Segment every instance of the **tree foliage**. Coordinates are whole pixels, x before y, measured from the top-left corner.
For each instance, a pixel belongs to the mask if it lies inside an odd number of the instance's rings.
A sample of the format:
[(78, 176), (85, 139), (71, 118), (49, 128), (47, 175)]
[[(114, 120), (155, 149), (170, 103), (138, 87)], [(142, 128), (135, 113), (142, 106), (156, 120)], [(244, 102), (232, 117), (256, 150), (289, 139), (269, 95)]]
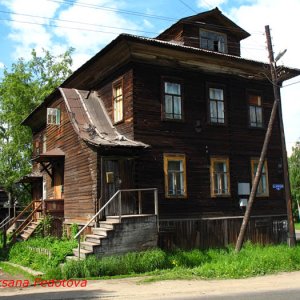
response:
[(289, 159), (289, 170), (291, 189), (293, 201), (293, 209), (294, 215), (296, 215), (298, 220), (297, 200), (298, 201), (300, 205), (300, 142), (297, 142), (295, 146), (292, 149), (292, 154)]
[(52, 55), (49, 51), (43, 50), (41, 57), (32, 49), (31, 58), (27, 61), (22, 58), (12, 65), (10, 70), (6, 69), (4, 71), (3, 77), (0, 81), (0, 183), (9, 191), (14, 192), (14, 182), (31, 171), (31, 166), (30, 161), (32, 148), (31, 144), (32, 138), (30, 129), (20, 124), (30, 113), (39, 104), (57, 87), (71, 74), (71, 68), (72, 60), (71, 56), (73, 49), (71, 48), (63, 54), (56, 56)]

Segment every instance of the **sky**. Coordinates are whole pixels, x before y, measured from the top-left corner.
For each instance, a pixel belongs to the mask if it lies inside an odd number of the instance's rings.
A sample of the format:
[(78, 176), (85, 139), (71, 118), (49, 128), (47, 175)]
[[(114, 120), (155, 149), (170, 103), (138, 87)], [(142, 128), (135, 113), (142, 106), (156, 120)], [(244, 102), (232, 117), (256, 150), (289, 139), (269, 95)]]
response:
[[(266, 24), (270, 26), (275, 55), (286, 48), (288, 50), (278, 63), (289, 67), (300, 68), (300, 63), (298, 51), (300, 43), (296, 29), (300, 29), (300, 0), (157, 0), (139, 1), (133, 0), (0, 0), (0, 80), (3, 73), (4, 68), (10, 69), (11, 64), (21, 57), (28, 59), (33, 48), (39, 53), (44, 49), (50, 50), (51, 54), (59, 55), (71, 47), (75, 48), (73, 68), (75, 70), (99, 51), (119, 34), (123, 32), (150, 37), (154, 37), (181, 18), (212, 9), (218, 7), (224, 14), (252, 35), (241, 43), (242, 57), (261, 61), (268, 62), (268, 55), (264, 32)], [(287, 147), (289, 154), (292, 147), (300, 138), (300, 76), (286, 82), (281, 90), (284, 122)]]

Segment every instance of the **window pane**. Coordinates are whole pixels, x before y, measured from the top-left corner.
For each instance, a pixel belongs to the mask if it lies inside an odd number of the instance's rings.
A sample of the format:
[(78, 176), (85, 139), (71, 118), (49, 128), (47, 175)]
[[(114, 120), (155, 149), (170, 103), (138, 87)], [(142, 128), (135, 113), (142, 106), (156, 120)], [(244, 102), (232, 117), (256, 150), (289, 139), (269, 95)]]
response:
[(250, 112), (250, 125), (252, 126), (256, 126), (256, 111), (254, 106), (250, 106), (249, 108)]
[(165, 82), (165, 93), (177, 95), (180, 95), (181, 93), (181, 89), (180, 84), (176, 83)]
[(172, 96), (168, 95), (165, 95), (165, 113), (167, 114), (171, 114), (172, 116), (173, 111)]
[(176, 173), (176, 194), (179, 195), (183, 195), (184, 191), (183, 190), (183, 174), (181, 171), (180, 173)]
[(175, 193), (175, 178), (173, 173), (168, 173), (168, 194), (170, 195), (174, 195)]
[(260, 107), (256, 107), (256, 113), (257, 125), (258, 127), (262, 127), (262, 108)]
[(221, 89), (210, 88), (209, 91), (209, 98), (211, 99), (223, 101), (223, 90)]
[(168, 171), (181, 171), (183, 170), (182, 161), (173, 161), (169, 160), (168, 163)]
[(214, 171), (217, 173), (222, 172), (226, 172), (226, 163), (222, 162), (215, 162), (214, 167)]
[(218, 116), (219, 122), (222, 122), (223, 124), (224, 120), (224, 103), (220, 101), (218, 101)]
[(181, 116), (181, 97), (176, 97), (175, 95), (174, 100), (174, 118), (179, 118), (180, 120)]
[(210, 101), (210, 113), (211, 119), (213, 122), (217, 122), (217, 105), (216, 101)]

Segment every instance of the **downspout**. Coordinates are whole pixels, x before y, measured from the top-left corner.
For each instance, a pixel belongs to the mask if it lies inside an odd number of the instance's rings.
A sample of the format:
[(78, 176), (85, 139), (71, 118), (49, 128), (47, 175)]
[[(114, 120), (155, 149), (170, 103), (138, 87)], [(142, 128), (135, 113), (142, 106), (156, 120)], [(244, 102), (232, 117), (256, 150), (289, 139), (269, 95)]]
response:
[[(103, 157), (101, 154), (100, 165), (100, 197), (97, 202), (97, 206), (95, 214), (100, 210), (103, 198), (104, 183), (103, 178), (104, 178), (103, 173)], [(97, 227), (101, 218), (101, 216), (99, 215), (96, 220), (95, 225), (95, 227)]]

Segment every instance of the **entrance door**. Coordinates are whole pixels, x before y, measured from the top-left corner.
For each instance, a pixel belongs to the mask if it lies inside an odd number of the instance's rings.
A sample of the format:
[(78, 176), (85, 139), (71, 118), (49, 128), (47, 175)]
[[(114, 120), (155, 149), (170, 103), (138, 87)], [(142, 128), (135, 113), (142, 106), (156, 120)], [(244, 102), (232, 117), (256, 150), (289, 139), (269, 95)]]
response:
[(54, 187), (54, 199), (63, 199), (63, 193), (64, 175), (64, 167), (63, 162), (57, 162), (53, 167), (53, 173), (54, 179), (53, 177)]
[[(134, 187), (134, 173), (133, 175), (134, 167), (134, 160), (128, 159), (119, 158), (117, 159), (104, 159), (104, 169), (103, 167), (104, 174), (103, 178), (104, 180), (104, 198), (103, 205), (120, 189), (130, 189)], [(136, 194), (127, 192), (122, 194), (122, 214), (133, 214), (135, 211), (135, 200)], [(118, 199), (114, 199), (108, 206), (105, 210), (105, 215), (119, 215), (119, 204)]]

